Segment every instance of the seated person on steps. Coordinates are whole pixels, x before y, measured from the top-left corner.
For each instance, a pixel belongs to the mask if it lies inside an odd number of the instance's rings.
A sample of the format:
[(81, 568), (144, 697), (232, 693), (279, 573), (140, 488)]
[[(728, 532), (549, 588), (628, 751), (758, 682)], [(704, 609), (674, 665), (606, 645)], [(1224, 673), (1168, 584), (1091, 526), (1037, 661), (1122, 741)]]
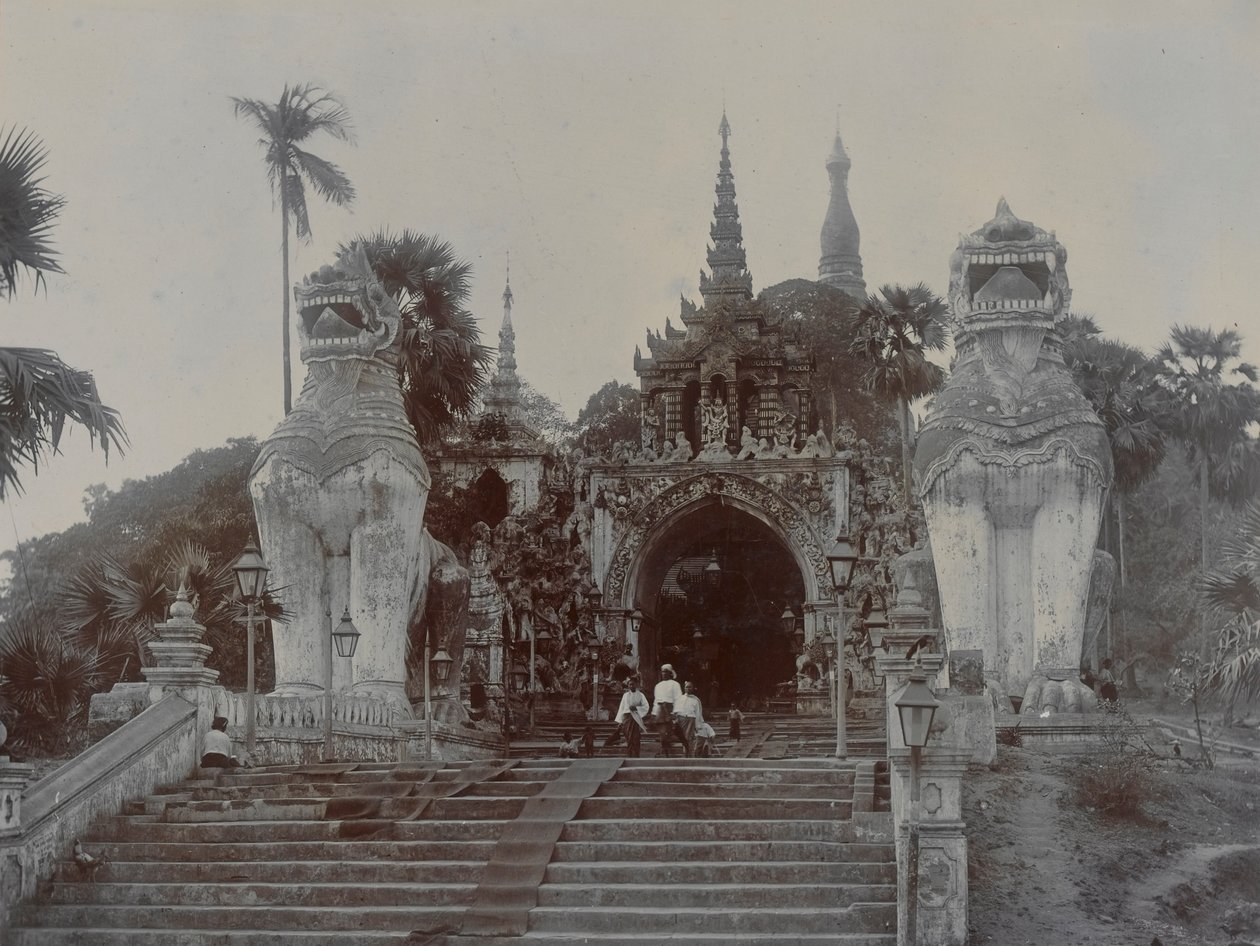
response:
[(202, 768), (234, 768), (240, 766), (241, 762), (232, 752), (231, 740), (226, 731), (228, 722), (227, 718), (222, 716), (215, 716), (212, 722), (211, 729), (204, 735), (204, 749), (200, 764)]

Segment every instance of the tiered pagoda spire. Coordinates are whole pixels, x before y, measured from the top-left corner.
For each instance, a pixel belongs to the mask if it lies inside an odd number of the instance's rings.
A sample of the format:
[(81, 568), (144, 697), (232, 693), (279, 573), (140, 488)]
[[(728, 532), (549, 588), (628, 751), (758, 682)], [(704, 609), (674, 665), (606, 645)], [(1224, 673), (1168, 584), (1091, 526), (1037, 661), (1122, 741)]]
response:
[(489, 391), (485, 399), (486, 413), (502, 414), (510, 434), (534, 436), (535, 432), (526, 421), (521, 395), (521, 382), (517, 372), (517, 364), (515, 354), (515, 335), (511, 313), (514, 299), (510, 284), (510, 263), (503, 294), (504, 313), (499, 333), (499, 342), (496, 372), (489, 384)]
[(714, 219), (710, 233), (712, 243), (707, 252), (707, 259), (712, 275), (700, 274), (700, 291), (706, 306), (731, 298), (745, 300), (752, 298), (752, 278), (747, 269), (745, 249), (742, 244), (742, 231), (737, 204), (728, 141), (731, 129), (724, 110), (719, 128), (722, 141), (719, 168), (715, 190), (717, 199), (714, 209)]
[(819, 280), (833, 286), (860, 300), (865, 299), (866, 291), (860, 254), (860, 232), (849, 201), (847, 181), (851, 163), (838, 130), (826, 165), (831, 183), (831, 198), (821, 233), (821, 255), (819, 267)]

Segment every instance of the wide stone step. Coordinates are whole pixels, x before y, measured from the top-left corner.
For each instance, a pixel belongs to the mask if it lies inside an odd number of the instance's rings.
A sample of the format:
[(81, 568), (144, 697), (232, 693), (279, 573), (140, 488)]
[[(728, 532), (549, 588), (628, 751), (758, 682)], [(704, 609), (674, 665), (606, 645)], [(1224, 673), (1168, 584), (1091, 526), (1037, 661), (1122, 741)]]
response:
[[(369, 860), (260, 860), (238, 862), (210, 861), (112, 861), (98, 876), (99, 883), (105, 883), (117, 879), (136, 884), (253, 883), (285, 884), (290, 883), (420, 884), (437, 883), (476, 884), (484, 872), (484, 862), (475, 860), (458, 861), (445, 860), (402, 861), (391, 859)], [(68, 863), (62, 866), (61, 876), (75, 882), (79, 876), (76, 868)], [(184, 856), (196, 853), (185, 848)]]
[(896, 902), (896, 884), (870, 885), (835, 885), (772, 883), (754, 886), (741, 883), (723, 883), (719, 882), (690, 884), (673, 883), (665, 884), (641, 883), (610, 885), (564, 884), (546, 884), (539, 889), (539, 907), (655, 908), (661, 910), (694, 909), (698, 907), (741, 909), (797, 909), (812, 908), (822, 911), (840, 909), (856, 904)]
[[(131, 822), (121, 818), (98, 824), (85, 835), (84, 842), (94, 854), (94, 844), (109, 842), (146, 842), (209, 845), (243, 843), (259, 844), (280, 841), (338, 841), (342, 822), (335, 821), (288, 821), (201, 823)], [(497, 839), (502, 829), (504, 820), (458, 821), (433, 819), (397, 822), (381, 821), (381, 828), (390, 827), (392, 840), (405, 841), (433, 840), (468, 841)]]
[(229, 907), (176, 905), (152, 906), (116, 905), (45, 905), (37, 909), (25, 906), (15, 908), (13, 926), (43, 925), (63, 928), (104, 929), (137, 928), (194, 930), (286, 930), (341, 931), (378, 930), (398, 932), (419, 928), (445, 928), (460, 921), (466, 906), (446, 906), (417, 903), (406, 906), (376, 906), (360, 905), (351, 910), (343, 907), (297, 907), (266, 905)]
[(852, 806), (851, 800), (797, 799), (776, 799), (771, 803), (762, 799), (669, 796), (647, 797), (606, 797), (596, 796), (583, 801), (578, 815), (578, 819), (669, 819), (673, 820), (764, 819), (770, 804), (779, 819), (816, 819), (820, 820), (849, 819)]
[(50, 901), (55, 904), (160, 906), (279, 907), (337, 907), (348, 908), (423, 905), (427, 907), (467, 904), (476, 888), (475, 884), (441, 883), (412, 884), (396, 883), (348, 883), (344, 881), (333, 883), (205, 883), (199, 884), (122, 882), (66, 883), (54, 885)]
[(681, 821), (657, 819), (653, 820), (577, 820), (565, 825), (561, 835), (561, 841), (583, 842), (618, 841), (723, 841), (741, 842), (802, 841), (853, 842), (857, 840), (855, 829), (850, 821), (750, 820), (735, 821), (719, 820)]
[(851, 799), (853, 790), (853, 781), (836, 784), (819, 783), (756, 782), (741, 780), (696, 782), (631, 780), (619, 781), (615, 780), (602, 785), (597, 793), (599, 797), (661, 797), (678, 796), (756, 799)]
[(756, 861), (760, 862), (795, 861), (885, 862), (891, 856), (888, 845), (861, 843), (836, 843), (813, 841), (773, 841), (752, 843), (716, 841), (573, 842), (559, 841), (551, 862), (600, 861), (661, 861), (671, 859), (692, 863), (705, 862), (712, 866), (728, 861)]
[(609, 908), (558, 906), (540, 906), (530, 912), (529, 927), (532, 932), (619, 932), (629, 929), (666, 936), (676, 933), (734, 934), (739, 933), (765, 934), (789, 929), (796, 933), (834, 934), (860, 932), (895, 932), (896, 904), (857, 903), (845, 908), (824, 911), (812, 908), (767, 908), (749, 909), (725, 907), (718, 909), (702, 907), (663, 909), (642, 906)]
[[(390, 931), (286, 932), (241, 930), (200, 931), (136, 929), (98, 930), (40, 928), (8, 931), (7, 946), (166, 946), (380, 946), (404, 943), (408, 935)], [(850, 934), (714, 934), (672, 934), (668, 939), (671, 946), (869, 946), (895, 946), (895, 934), (854, 933)], [(607, 933), (576, 933), (545, 932), (507, 938), (496, 937), (478, 938), (476, 946), (519, 946), (523, 944), (544, 944), (558, 946), (660, 946), (659, 934)]]
[(51, 928), (43, 926), (37, 928), (11, 929), (6, 933), (5, 946), (403, 946), (408, 934), (390, 930), (368, 931), (363, 930), (313, 931), (235, 930), (193, 930), (138, 928), (97, 929), (91, 928)]
[(186, 861), (191, 853), (206, 861), (222, 862), (257, 860), (400, 860), (418, 862), (429, 860), (484, 861), (494, 852), (495, 840), (446, 840), (394, 841), (319, 841), (206, 843), (191, 850), (187, 843), (142, 842), (138, 843), (114, 841), (92, 846), (93, 854), (97, 847), (115, 861)]
[(780, 883), (847, 884), (893, 884), (896, 880), (896, 866), (892, 861), (838, 862), (804, 861), (800, 862), (780, 861), (768, 862), (730, 861), (719, 864), (639, 861), (604, 861), (588, 863), (552, 862), (546, 869), (545, 882), (560, 884), (626, 884), (650, 882), (663, 883), (700, 884), (719, 879), (723, 882), (748, 885)]

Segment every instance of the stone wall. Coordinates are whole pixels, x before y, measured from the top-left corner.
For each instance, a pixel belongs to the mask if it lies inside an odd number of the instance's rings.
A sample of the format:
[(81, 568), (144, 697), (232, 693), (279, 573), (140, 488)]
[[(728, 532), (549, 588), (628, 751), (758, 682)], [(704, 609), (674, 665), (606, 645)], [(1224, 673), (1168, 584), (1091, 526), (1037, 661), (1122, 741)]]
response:
[(120, 813), (125, 802), (150, 794), (156, 787), (188, 777), (197, 763), (197, 706), (178, 696), (167, 696), (69, 762), (25, 790), (21, 810), (21, 827), (16, 835), (0, 840), (0, 910), (4, 913), (21, 898), (33, 895), (40, 880), (50, 877), (58, 861), (67, 857), (73, 844), (98, 817)]

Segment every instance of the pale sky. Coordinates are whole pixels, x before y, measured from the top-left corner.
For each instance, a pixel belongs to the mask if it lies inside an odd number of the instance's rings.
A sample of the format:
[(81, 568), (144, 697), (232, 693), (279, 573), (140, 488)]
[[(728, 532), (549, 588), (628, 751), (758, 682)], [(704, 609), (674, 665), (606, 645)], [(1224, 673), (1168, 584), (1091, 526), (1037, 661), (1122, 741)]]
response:
[(794, 277), (815, 278), (829, 185), (824, 165), (838, 123), (853, 164), (849, 182), (868, 285), (924, 280), (943, 294), (957, 236), (986, 222), (1003, 194), (1016, 214), (1056, 233), (1067, 248), (1075, 311), (1095, 313), (1110, 334), (1151, 349), (1175, 322), (1241, 326), (1251, 360), (1260, 360), (1253, 281), (1260, 258), (1260, 3), (837, 3), (289, 2), (3, 1), (0, 6), (0, 124), (31, 127), (50, 149), (46, 185), (69, 201), (54, 235), (67, 274), (0, 304), (0, 344), (51, 347), (73, 366), (94, 369), (103, 399), (122, 412), (132, 443), (127, 456), (104, 463), (77, 432), (0, 518), (0, 549), (81, 519), (83, 488), (166, 471), (191, 451), (243, 435), (267, 436), (281, 417), (279, 229), (254, 131), (233, 115), (229, 95), (276, 100), (284, 83), (312, 82), (338, 94), (353, 115), (358, 146), (312, 138), (309, 149), (343, 167), (360, 193), (350, 212), (310, 199), (314, 242), (296, 247), (295, 276), (330, 261), (335, 244), (364, 229), (411, 227), (447, 238), (477, 270), (472, 304), (489, 344), (497, 343), (506, 253), (511, 252), (519, 372), (573, 415), (604, 381), (633, 381), (633, 346), (677, 314), (679, 292), (695, 300), (712, 211), (723, 104), (732, 126), (732, 162), (754, 290)]

